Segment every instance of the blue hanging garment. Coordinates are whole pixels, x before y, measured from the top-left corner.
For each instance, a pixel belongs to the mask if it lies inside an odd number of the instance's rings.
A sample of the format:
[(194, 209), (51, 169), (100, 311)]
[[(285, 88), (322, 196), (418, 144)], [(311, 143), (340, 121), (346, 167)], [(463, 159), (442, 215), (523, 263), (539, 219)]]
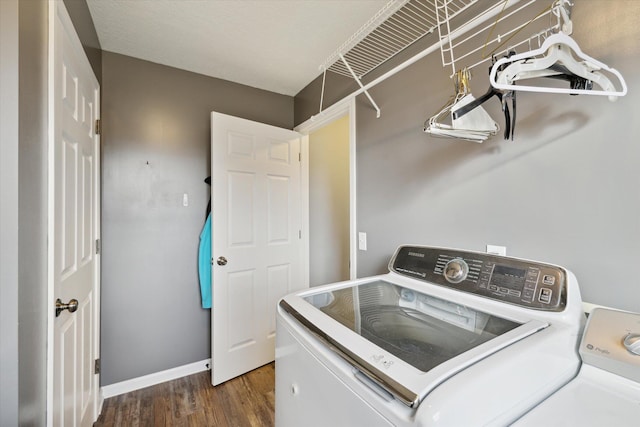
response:
[(198, 264), (202, 303), (202, 308), (211, 308), (212, 304), (212, 289), (211, 266), (211, 214), (209, 213), (200, 236)]

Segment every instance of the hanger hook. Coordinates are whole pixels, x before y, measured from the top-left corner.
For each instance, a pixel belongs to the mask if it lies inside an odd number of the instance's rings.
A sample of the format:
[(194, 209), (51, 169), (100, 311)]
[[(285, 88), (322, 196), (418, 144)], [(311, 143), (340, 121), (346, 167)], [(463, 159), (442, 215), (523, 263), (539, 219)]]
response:
[(572, 22), (570, 18), (570, 9), (574, 5), (568, 0), (556, 0), (552, 7), (552, 13), (557, 17), (558, 23), (558, 28), (563, 32), (569, 36), (572, 32)]

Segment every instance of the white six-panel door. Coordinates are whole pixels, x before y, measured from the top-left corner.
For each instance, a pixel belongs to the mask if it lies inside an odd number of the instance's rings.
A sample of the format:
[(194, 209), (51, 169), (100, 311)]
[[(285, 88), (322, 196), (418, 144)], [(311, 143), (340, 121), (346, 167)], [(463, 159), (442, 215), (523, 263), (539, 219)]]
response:
[(212, 298), (212, 383), (216, 385), (274, 360), (275, 336), (275, 310), (278, 299), (288, 293), (307, 285), (303, 277), (302, 219), (300, 150), (301, 136), (293, 131), (212, 112), (212, 271), (213, 287)]
[[(52, 283), (49, 314), (52, 325), (52, 346), (49, 357), (49, 411), (48, 423), (57, 426), (90, 426), (96, 420), (99, 376), (95, 374), (94, 367), (98, 346), (98, 292), (99, 258), (96, 252), (99, 224), (99, 137), (94, 130), (99, 111), (99, 86), (78, 39), (62, 1), (51, 2), (51, 35), (50, 68), (52, 89), (50, 102), (51, 138), (49, 152), (49, 215), (49, 275)], [(77, 299), (77, 311), (64, 310), (56, 316), (54, 305), (58, 298), (65, 304)]]

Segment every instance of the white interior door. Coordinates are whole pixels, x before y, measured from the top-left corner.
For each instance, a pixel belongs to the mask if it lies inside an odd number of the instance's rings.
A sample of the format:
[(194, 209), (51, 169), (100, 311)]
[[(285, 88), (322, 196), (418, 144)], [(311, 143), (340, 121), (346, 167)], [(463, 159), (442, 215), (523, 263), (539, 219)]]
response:
[[(62, 1), (51, 2), (51, 34), (50, 69), (51, 83), (50, 116), (51, 124), (49, 188), (50, 232), (49, 260), (50, 288), (52, 292), (50, 316), (52, 341), (49, 352), (50, 410), (49, 424), (56, 426), (91, 426), (97, 417), (98, 375), (93, 372), (98, 350), (98, 316), (99, 258), (96, 251), (99, 228), (98, 202), (99, 198), (99, 137), (94, 130), (99, 111), (99, 86)], [(62, 311), (55, 310), (56, 299), (70, 307)]]
[(212, 112), (212, 298), (212, 383), (216, 385), (274, 360), (275, 332), (275, 312), (277, 301), (287, 293), (308, 286), (308, 278), (304, 277), (304, 253), (302, 234), (302, 219), (300, 135), (293, 131)]

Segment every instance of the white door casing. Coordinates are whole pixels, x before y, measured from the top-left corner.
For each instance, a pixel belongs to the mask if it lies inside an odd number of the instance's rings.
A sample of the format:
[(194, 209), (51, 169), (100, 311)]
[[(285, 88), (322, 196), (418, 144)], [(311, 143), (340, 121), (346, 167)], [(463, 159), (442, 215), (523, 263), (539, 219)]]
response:
[[(270, 362), (274, 360), (275, 338), (275, 311), (278, 300), (286, 294), (308, 286), (304, 255), (306, 250), (303, 237), (302, 218), (300, 135), (293, 131), (213, 112), (211, 117), (212, 133), (212, 332), (212, 384), (216, 385)], [(227, 261), (218, 263), (219, 257), (224, 257)]]
[[(99, 407), (99, 375), (94, 373), (95, 363), (99, 353), (99, 255), (96, 250), (99, 236), (99, 167), (99, 137), (96, 133), (96, 121), (99, 116), (99, 85), (86, 56), (62, 1), (50, 2), (49, 35), (49, 150), (48, 196), (49, 222), (48, 226), (49, 324), (47, 407), (47, 424), (55, 426), (90, 426), (97, 418)], [(56, 317), (55, 302), (58, 298), (65, 304), (76, 298), (78, 302), (77, 311), (64, 310)]]

